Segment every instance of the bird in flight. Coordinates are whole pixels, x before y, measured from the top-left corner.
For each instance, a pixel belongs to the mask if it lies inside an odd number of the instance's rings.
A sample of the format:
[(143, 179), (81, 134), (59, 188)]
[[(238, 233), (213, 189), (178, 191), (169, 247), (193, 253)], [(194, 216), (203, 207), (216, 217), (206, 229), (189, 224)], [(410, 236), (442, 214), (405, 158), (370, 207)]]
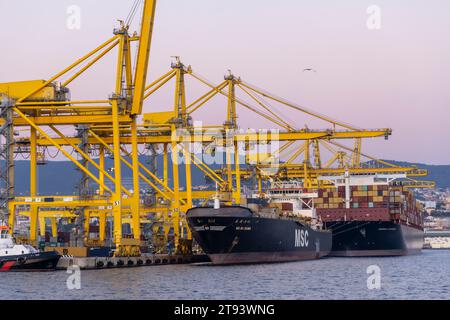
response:
[(302, 70), (304, 71), (302, 72), (315, 72), (316, 74), (317, 71), (311, 68), (306, 68)]

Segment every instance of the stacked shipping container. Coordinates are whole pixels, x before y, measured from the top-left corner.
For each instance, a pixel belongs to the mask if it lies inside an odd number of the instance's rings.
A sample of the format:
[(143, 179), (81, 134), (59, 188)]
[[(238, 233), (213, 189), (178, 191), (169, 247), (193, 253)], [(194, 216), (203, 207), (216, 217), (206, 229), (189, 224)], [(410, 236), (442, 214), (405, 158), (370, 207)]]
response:
[[(350, 192), (351, 208), (387, 208), (388, 206), (390, 193), (389, 186), (381, 185), (374, 185), (372, 186), (350, 186)], [(335, 209), (345, 209), (345, 186), (341, 186), (336, 188), (319, 189), (318, 194), (319, 198), (314, 200), (316, 208)]]
[(423, 226), (423, 220), (422, 209), (416, 201), (412, 192), (400, 186), (376, 185), (350, 186), (350, 209), (346, 209), (345, 202), (345, 186), (341, 186), (334, 188), (318, 189), (318, 198), (314, 200), (315, 205), (318, 214), (324, 222), (335, 221), (388, 221), (407, 222), (414, 225)]

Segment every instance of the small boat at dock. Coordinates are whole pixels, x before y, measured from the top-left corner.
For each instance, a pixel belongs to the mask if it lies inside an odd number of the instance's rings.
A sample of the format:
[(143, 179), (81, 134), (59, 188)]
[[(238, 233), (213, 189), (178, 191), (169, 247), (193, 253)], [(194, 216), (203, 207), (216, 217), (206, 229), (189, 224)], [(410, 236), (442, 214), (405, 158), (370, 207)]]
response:
[(55, 270), (58, 262), (61, 256), (56, 252), (42, 252), (30, 245), (24, 244), (16, 244), (12, 236), (9, 232), (9, 228), (2, 224), (0, 227), (0, 272), (15, 271), (50, 271)]

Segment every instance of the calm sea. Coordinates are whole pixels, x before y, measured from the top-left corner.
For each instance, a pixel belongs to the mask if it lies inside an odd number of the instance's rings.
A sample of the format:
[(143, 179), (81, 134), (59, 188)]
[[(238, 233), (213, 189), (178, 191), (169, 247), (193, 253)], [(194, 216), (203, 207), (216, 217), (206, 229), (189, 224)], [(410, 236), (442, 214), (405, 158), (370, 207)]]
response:
[[(93, 271), (81, 271), (80, 278), (81, 289), (69, 290), (67, 286), (67, 280), (70, 275), (63, 271), (47, 273), (0, 273), (0, 299), (190, 299), (351, 299), (450, 299), (450, 251), (441, 251), (425, 250), (421, 255), (401, 257), (371, 258), (329, 258), (313, 261), (277, 264), (219, 267), (204, 265), (191, 265), (157, 266), (127, 269), (117, 269)], [(380, 271), (381, 288), (369, 290), (367, 280), (371, 275), (367, 273), (368, 269)]]

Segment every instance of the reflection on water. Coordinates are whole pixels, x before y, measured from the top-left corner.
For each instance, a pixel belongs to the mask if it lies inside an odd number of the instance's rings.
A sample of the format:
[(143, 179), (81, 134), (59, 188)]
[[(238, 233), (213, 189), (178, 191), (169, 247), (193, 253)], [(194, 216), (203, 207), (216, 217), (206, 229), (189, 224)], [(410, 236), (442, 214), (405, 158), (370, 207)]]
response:
[[(424, 251), (422, 255), (402, 257), (370, 258), (329, 258), (313, 261), (277, 264), (217, 267), (205, 265), (154, 266), (150, 267), (88, 271), (81, 271), (81, 290), (68, 290), (66, 284), (69, 274), (63, 271), (48, 273), (0, 273), (0, 299), (450, 299), (450, 251)], [(367, 268), (372, 265), (378, 265), (381, 269), (381, 290), (367, 290)]]

